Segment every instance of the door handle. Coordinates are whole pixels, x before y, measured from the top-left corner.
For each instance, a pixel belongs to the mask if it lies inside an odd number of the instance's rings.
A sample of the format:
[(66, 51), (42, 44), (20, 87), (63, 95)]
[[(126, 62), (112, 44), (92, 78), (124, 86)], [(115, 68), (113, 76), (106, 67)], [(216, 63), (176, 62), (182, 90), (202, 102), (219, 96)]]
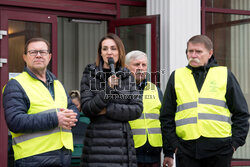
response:
[(3, 37), (3, 35), (7, 35), (7, 31), (5, 30), (0, 30), (0, 39), (4, 38)]
[(5, 58), (0, 58), (0, 67), (4, 66), (3, 65), (3, 63), (7, 63), (7, 59)]

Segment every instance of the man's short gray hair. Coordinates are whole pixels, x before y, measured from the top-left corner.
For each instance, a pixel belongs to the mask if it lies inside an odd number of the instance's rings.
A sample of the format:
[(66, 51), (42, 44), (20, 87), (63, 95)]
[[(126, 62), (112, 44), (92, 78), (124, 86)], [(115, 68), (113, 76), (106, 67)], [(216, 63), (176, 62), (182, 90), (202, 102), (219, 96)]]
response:
[(130, 64), (131, 59), (133, 59), (137, 60), (145, 57), (147, 61), (147, 57), (146, 53), (143, 52), (138, 50), (133, 50), (135, 51), (132, 51), (126, 54), (125, 64), (128, 65)]

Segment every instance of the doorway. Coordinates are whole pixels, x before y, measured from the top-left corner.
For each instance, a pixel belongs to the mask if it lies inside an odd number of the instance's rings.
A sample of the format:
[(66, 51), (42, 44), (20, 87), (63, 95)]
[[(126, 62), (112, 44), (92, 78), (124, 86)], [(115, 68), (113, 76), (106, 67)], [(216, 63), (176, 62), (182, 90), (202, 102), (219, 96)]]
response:
[(63, 84), (67, 92), (73, 89), (79, 90), (82, 73), (86, 65), (92, 63), (90, 64), (94, 64), (97, 54), (99, 40), (107, 33), (107, 21), (86, 20), (80, 19), (74, 19), (58, 17), (58, 59), (57, 64), (58, 78)]
[[(7, 35), (2, 37), (0, 41), (0, 58), (7, 61), (5, 62), (0, 69), (1, 90), (10, 78), (14, 77), (23, 71), (24, 67), (24, 62), (22, 58), (26, 41), (33, 37), (41, 37), (46, 39), (51, 43), (52, 59), (48, 68), (52, 71), (65, 86), (66, 91), (68, 92), (72, 89), (79, 89), (82, 72), (87, 64), (94, 63), (97, 53), (98, 42), (107, 32), (107, 21), (84, 20), (64, 18), (45, 14), (20, 12), (14, 11), (0, 10), (1, 22), (0, 28), (8, 33)], [(14, 161), (13, 152), (11, 146), (11, 137), (5, 122), (2, 100), (2, 93), (0, 96), (1, 100), (0, 121), (0, 141), (1, 145), (0, 160), (0, 166), (7, 166), (9, 167), (14, 166)]]
[[(53, 15), (33, 13), (32, 16), (30, 13), (4, 10), (0, 10), (0, 14), (1, 18), (0, 23), (0, 30), (6, 32), (6, 36), (2, 36), (0, 43), (0, 57), (2, 62), (0, 70), (0, 80), (1, 90), (11, 77), (15, 76), (22, 72), (24, 67), (24, 62), (22, 58), (24, 51), (24, 46), (26, 41), (30, 38), (39, 36), (45, 38), (53, 44), (55, 42), (56, 36), (54, 32), (56, 24), (56, 17)], [(0, 160), (0, 166), (13, 166), (13, 153), (11, 150), (11, 137), (5, 122), (4, 115), (2, 100), (2, 93), (0, 96), (1, 105), (0, 112), (0, 141), (1, 145)], [(52, 59), (52, 62), (49, 68), (54, 72), (53, 62), (55, 62), (56, 57)], [(57, 45), (52, 45), (52, 53), (55, 54), (54, 49)]]

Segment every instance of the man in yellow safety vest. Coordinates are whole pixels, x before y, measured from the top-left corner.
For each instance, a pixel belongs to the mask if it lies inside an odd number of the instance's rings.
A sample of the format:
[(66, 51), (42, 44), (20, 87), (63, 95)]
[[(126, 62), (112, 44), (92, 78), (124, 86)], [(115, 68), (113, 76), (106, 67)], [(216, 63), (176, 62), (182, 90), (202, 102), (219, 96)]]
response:
[(25, 46), (25, 52), (23, 56), (26, 66), (23, 72), (9, 81), (3, 91), (3, 103), (5, 118), (7, 124), (12, 136), (12, 143), (16, 167), (21, 167), (60, 166), (65, 167), (70, 166), (71, 160), (71, 154), (73, 150), (73, 142), (71, 129), (76, 123), (79, 113), (75, 105), (72, 103), (63, 86), (49, 70), (46, 69), (51, 59), (50, 45), (48, 41), (42, 38), (33, 38), (28, 40)]
[(249, 117), (248, 108), (245, 98), (236, 79), (232, 73), (225, 67), (218, 65), (213, 55), (213, 45), (211, 40), (205, 35), (195, 35), (187, 43), (187, 47), (186, 51), (188, 62), (188, 66), (175, 70), (170, 77), (165, 91), (162, 109), (160, 115), (161, 127), (163, 138), (163, 149), (165, 156), (163, 165), (173, 166), (173, 154), (175, 151), (177, 167), (231, 167), (231, 161), (234, 151), (240, 146), (244, 144), (249, 129), (249, 125), (248, 121)]
[(143, 98), (143, 112), (141, 115), (141, 117), (133, 121), (129, 121), (132, 130), (136, 151), (137, 161), (138, 167), (160, 167), (160, 160), (162, 144), (162, 138), (159, 118), (161, 103), (163, 96), (161, 90), (154, 84), (146, 80), (147, 64), (147, 57), (145, 53), (137, 50), (129, 52), (126, 56), (126, 66), (130, 71), (134, 77), (136, 81), (137, 86), (141, 93)]

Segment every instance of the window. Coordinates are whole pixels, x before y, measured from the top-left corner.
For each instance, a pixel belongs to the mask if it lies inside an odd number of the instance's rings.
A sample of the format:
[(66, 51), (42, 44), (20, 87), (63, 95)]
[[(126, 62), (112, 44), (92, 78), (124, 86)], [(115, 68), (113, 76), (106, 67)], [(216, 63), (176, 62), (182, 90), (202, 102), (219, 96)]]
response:
[(206, 7), (217, 8), (231, 9), (242, 10), (250, 10), (250, 1), (248, 0), (206, 0)]
[(123, 18), (133, 17), (138, 16), (146, 16), (146, 7), (132, 6), (127, 6), (121, 5), (120, 7), (121, 13), (120, 17)]
[[(246, 0), (202, 0), (202, 18), (205, 20), (202, 20), (202, 26), (203, 34), (205, 34), (211, 38), (214, 44), (214, 55), (219, 64), (226, 66), (232, 71), (238, 80), (249, 107), (250, 103), (250, 75), (249, 77), (250, 69), (249, 65), (250, 63), (250, 46), (249, 48), (250, 40), (250, 11), (246, 11), (250, 9), (250, 1)], [(233, 160), (239, 160), (250, 161), (250, 135), (248, 135), (245, 146), (241, 147), (235, 152), (233, 156)]]

